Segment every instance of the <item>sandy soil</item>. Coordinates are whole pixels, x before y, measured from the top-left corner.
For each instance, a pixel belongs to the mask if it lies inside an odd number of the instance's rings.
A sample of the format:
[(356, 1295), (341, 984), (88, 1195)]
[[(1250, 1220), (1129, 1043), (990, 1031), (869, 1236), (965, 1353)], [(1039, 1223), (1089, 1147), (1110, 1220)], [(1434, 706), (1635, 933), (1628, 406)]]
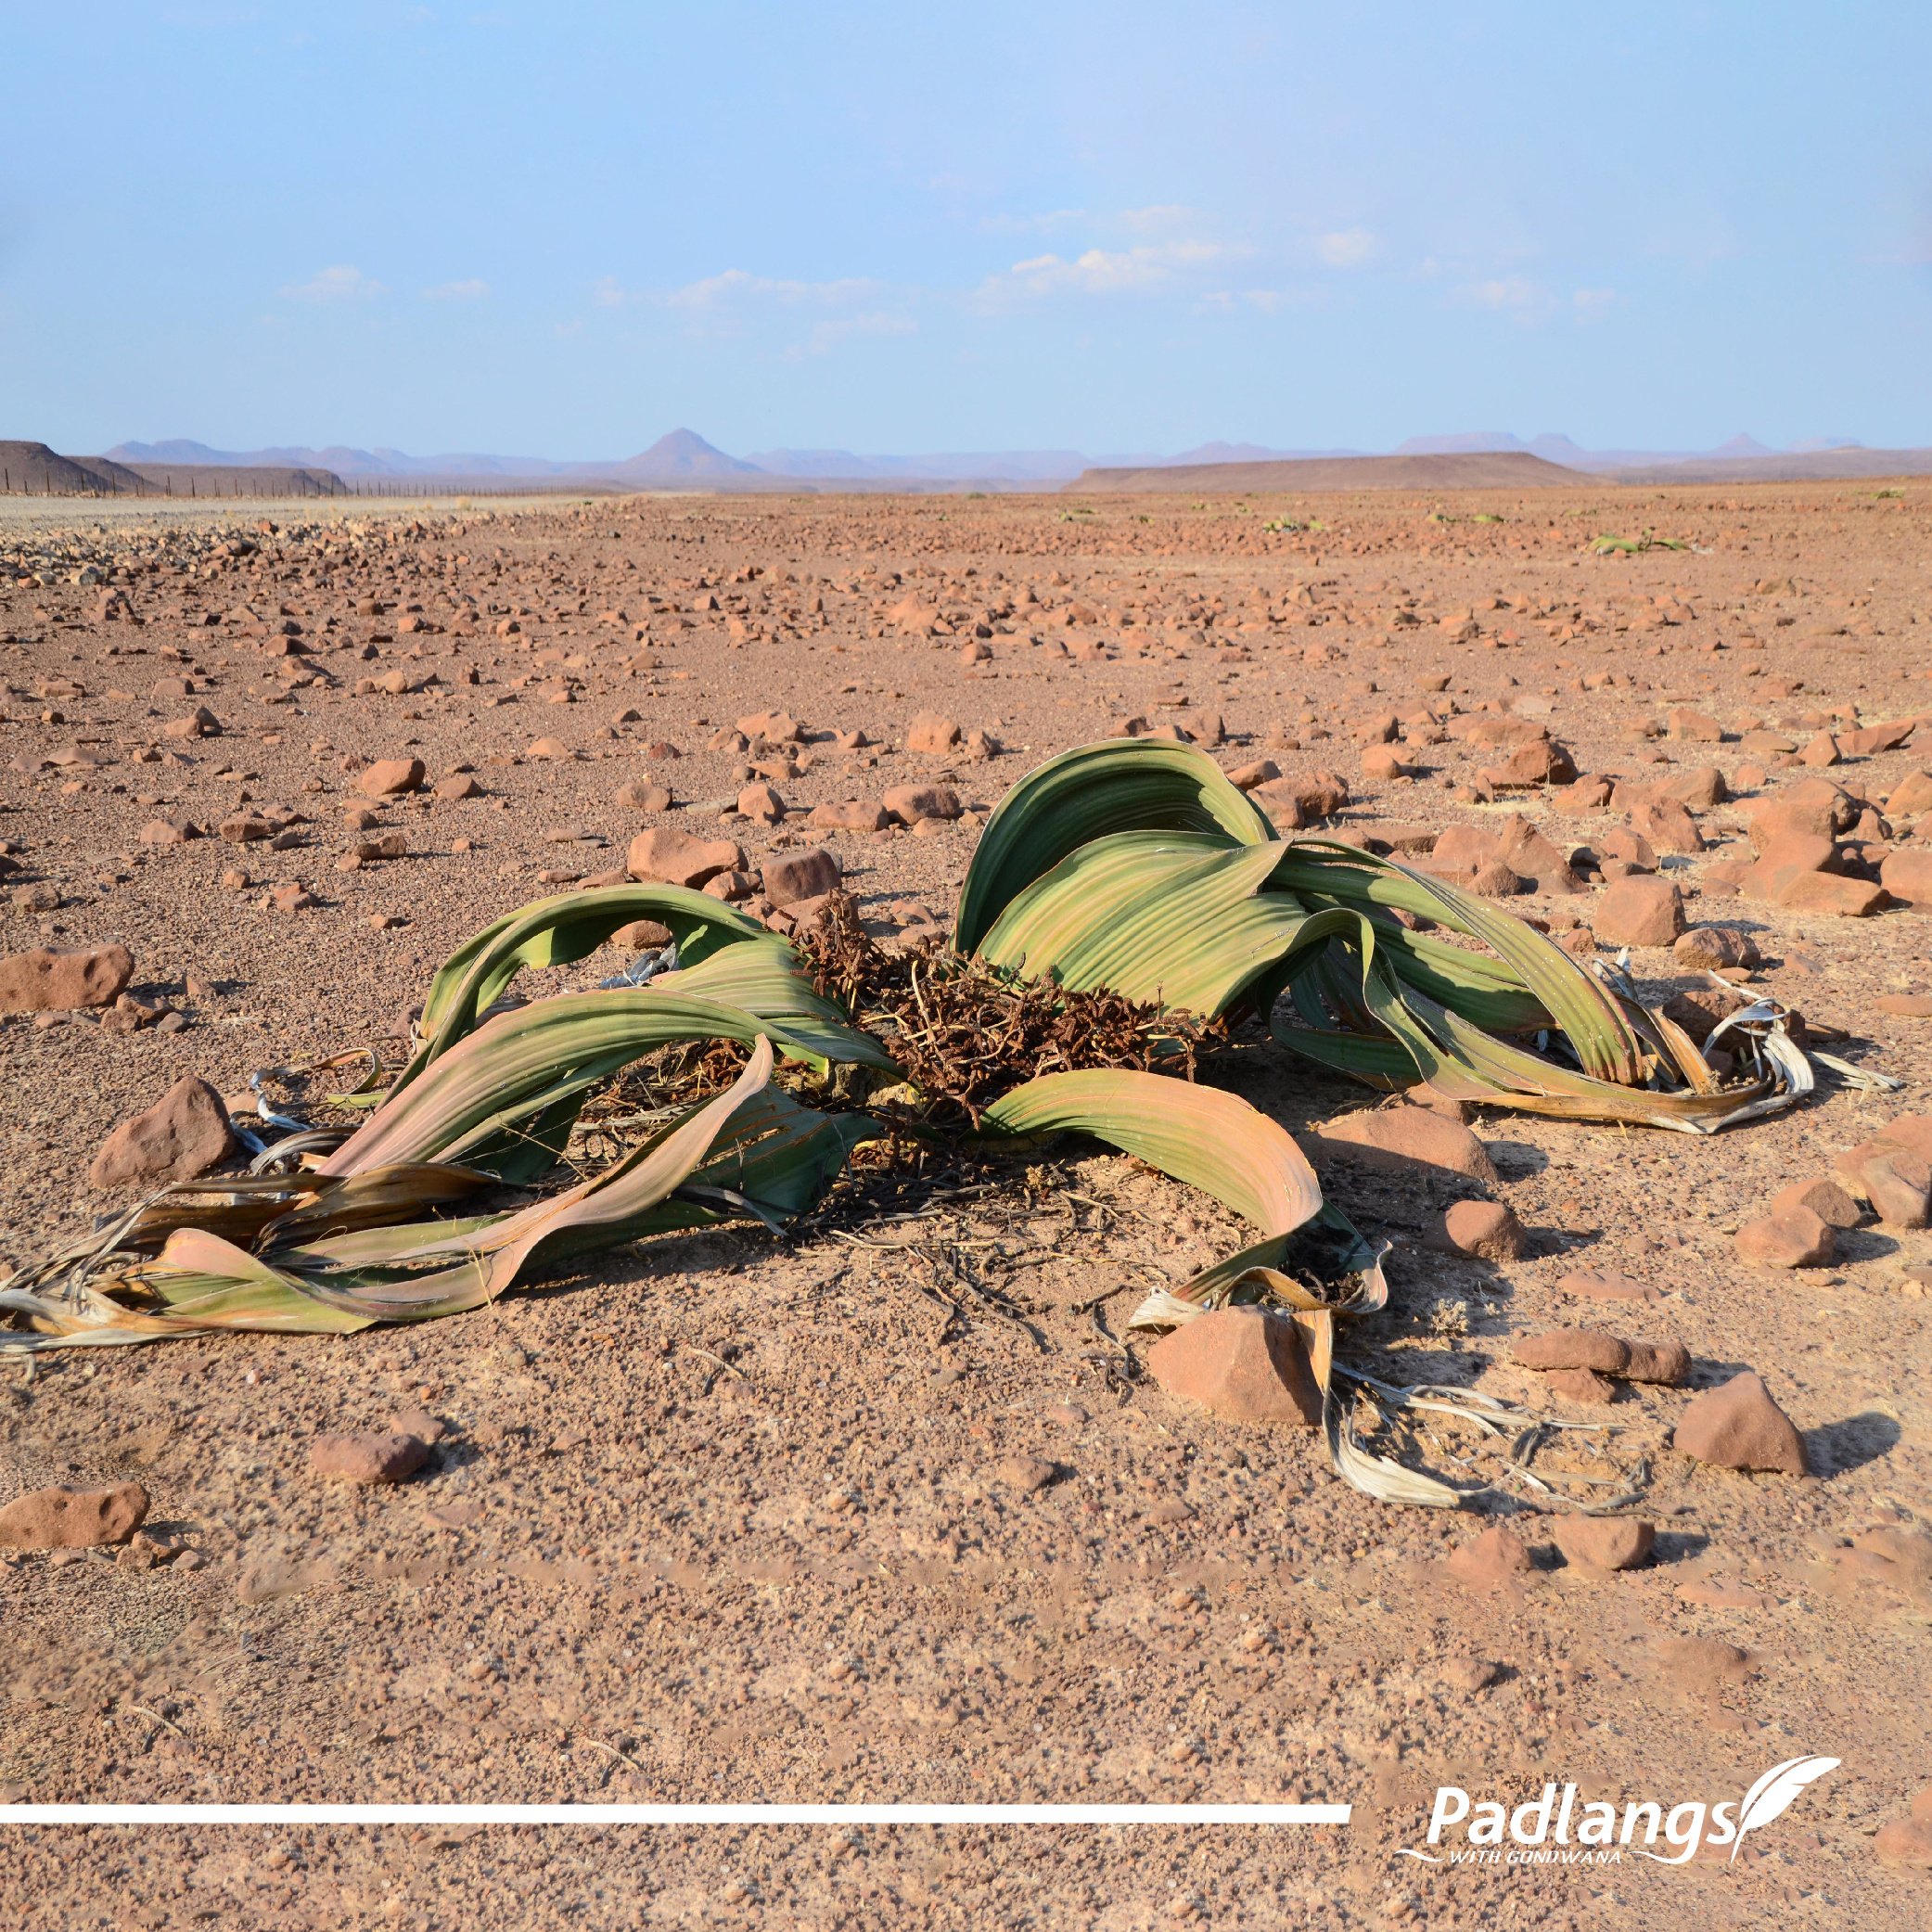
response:
[[(1133, 1372), (1108, 1285), (1196, 1265), (1235, 1238), (1225, 1216), (1119, 1158), (1068, 1154), (1039, 1191), (939, 1192), (901, 1247), (750, 1231), (670, 1241), (468, 1317), (341, 1339), (252, 1337), (46, 1357), (0, 1388), (0, 1498), (46, 1483), (138, 1480), (199, 1567), (20, 1555), (0, 1564), (6, 1655), (0, 1787), (7, 1798), (1234, 1798), (1352, 1801), (1348, 1831), (18, 1832), (0, 1876), (0, 1913), (16, 1925), (498, 1925), (1826, 1926), (1926, 1920), (1928, 1878), (1880, 1863), (1871, 1838), (1932, 1776), (1925, 1579), (1889, 1582), (1849, 1541), (1931, 1517), (1925, 1233), (1853, 1233), (1834, 1268), (1793, 1273), (1746, 1265), (1731, 1237), (1773, 1190), (1926, 1099), (1932, 1021), (1878, 1011), (1875, 995), (1932, 992), (1926, 910), (1846, 921), (1724, 896), (1708, 867), (1745, 850), (1724, 806), (1701, 813), (1714, 850), (1675, 871), (1695, 917), (1749, 925), (1771, 987), (1908, 1089), (1887, 1097), (1827, 1082), (1803, 1109), (1704, 1141), (1487, 1116), (1479, 1123), (1534, 1252), (1499, 1270), (1419, 1247), (1429, 1188), (1333, 1165), (1330, 1193), (1395, 1249), (1391, 1310), (1348, 1342), (1394, 1373), (1531, 1396), (1509, 1333), (1584, 1320), (1689, 1347), (1697, 1387), (1754, 1367), (1807, 1436), (1805, 1480), (1710, 1470), (1669, 1447), (1687, 1390), (1633, 1388), (1611, 1409), (1620, 1462), (1650, 1458), (1657, 1561), (1606, 1577), (1559, 1566), (1487, 1591), (1444, 1567), (1482, 1519), (1383, 1506), (1344, 1487), (1308, 1432), (1241, 1429), (1183, 1409)], [(615, 864), (644, 817), (615, 803), (627, 779), (667, 783), (675, 824), (713, 832), (745, 761), (707, 742), (741, 714), (788, 707), (815, 735), (863, 727), (874, 749), (812, 743), (785, 827), (728, 826), (753, 856), (798, 837), (810, 807), (942, 774), (982, 810), (1038, 760), (1131, 716), (1224, 720), (1223, 758), (1350, 775), (1343, 835), (1496, 816), (1454, 796), (1495, 753), (1431, 732), (1417, 709), (1505, 705), (1549, 723), (1590, 773), (1783, 768), (1737, 735), (1932, 714), (1932, 492), (1830, 487), (1243, 500), (703, 499), (186, 514), (0, 512), (1, 835), (15, 860), (0, 949), (124, 941), (137, 992), (187, 1017), (178, 1032), (0, 1020), (0, 1250), (22, 1260), (106, 1209), (85, 1171), (108, 1130), (190, 1070), (233, 1094), (252, 1073), (394, 1034), (444, 953), (503, 909)], [(1567, 1780), (1589, 1796), (1734, 1798), (1772, 1763), (1809, 1751), (1844, 1760), (1731, 1862), (1450, 1871), (1404, 1860), (1442, 1782), (1518, 1803)], [(936, 835), (831, 835), (869, 911), (948, 915), (974, 834), (970, 821)], [(409, 755), (479, 777), (481, 797), (387, 806), (411, 856), (339, 873), (355, 761)], [(309, 1439), (412, 1408), (448, 1425), (429, 1467), (400, 1488), (348, 1491), (309, 1474)], [(1222, 1073), (1297, 1129), (1375, 1097), (1262, 1052)], [(211, 827), (246, 803), (304, 813), (289, 846), (140, 842), (165, 812)], [(1363, 781), (1352, 725), (1406, 715), (1416, 780)], [(1932, 759), (1932, 728), (1831, 775), (1874, 800)], [(979, 762), (900, 749), (925, 710), (1003, 744)], [(1606, 1312), (1556, 1288), (1579, 1266), (1620, 1269), (1661, 1298)], [(1733, 736), (1712, 744), (1654, 736), (1675, 704), (1708, 710)], [(1597, 838), (1621, 817), (1556, 818), (1536, 793), (1519, 802), (1559, 841)], [(1598, 557), (1592, 537), (1649, 529), (1693, 547)], [(1511, 903), (1560, 925), (1592, 915), (1589, 897)], [(1695, 982), (1660, 951), (1634, 960), (1657, 992)], [(1026, 1494), (1013, 1459), (1049, 1460), (1059, 1478)], [(277, 912), (268, 889), (295, 881), (319, 902)], [(220, 736), (168, 736), (199, 704)]]

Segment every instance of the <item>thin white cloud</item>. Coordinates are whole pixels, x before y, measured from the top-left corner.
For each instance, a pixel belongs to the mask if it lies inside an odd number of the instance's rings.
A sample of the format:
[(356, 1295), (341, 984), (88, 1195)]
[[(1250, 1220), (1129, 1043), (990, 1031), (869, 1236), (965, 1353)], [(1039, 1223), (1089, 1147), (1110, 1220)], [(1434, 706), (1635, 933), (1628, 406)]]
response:
[(1578, 288), (1572, 292), (1571, 306), (1579, 317), (1587, 318), (1601, 313), (1618, 301), (1617, 291), (1607, 288)]
[(901, 313), (880, 312), (829, 318), (815, 323), (807, 340), (784, 351), (784, 360), (793, 362), (827, 353), (855, 337), (875, 339), (909, 336), (917, 332), (918, 325), (913, 317)]
[(339, 264), (325, 268), (307, 282), (287, 285), (279, 291), (285, 299), (312, 302), (338, 302), (367, 300), (385, 293), (384, 285), (367, 276), (356, 266)]
[(1120, 224), (1132, 232), (1145, 235), (1163, 235), (1200, 224), (1203, 219), (1196, 210), (1179, 204), (1155, 204), (1141, 209), (1123, 211), (1119, 218)]
[(670, 307), (697, 310), (714, 309), (740, 301), (774, 301), (784, 305), (811, 304), (838, 306), (867, 299), (877, 292), (879, 284), (866, 278), (844, 278), (815, 283), (761, 276), (738, 269), (730, 269), (672, 291), (665, 299)]
[(990, 233), (1029, 233), (1044, 232), (1087, 219), (1086, 210), (1068, 208), (1030, 214), (993, 213), (980, 216), (977, 224), (980, 230)]
[(1547, 291), (1533, 279), (1521, 275), (1509, 275), (1484, 280), (1471, 285), (1466, 292), (1477, 304), (1499, 312), (1520, 313), (1546, 309), (1550, 301)]
[(1118, 251), (1093, 248), (1071, 259), (1051, 252), (1016, 262), (1005, 272), (989, 277), (979, 291), (982, 301), (1068, 294), (1107, 295), (1149, 291), (1167, 286), (1186, 271), (1216, 265), (1252, 252), (1245, 247), (1196, 239), (1140, 245)]
[(473, 301), (486, 298), (491, 292), (489, 284), (481, 278), (468, 278), (448, 282), (424, 289), (422, 293), (426, 299), (439, 301)]
[(1324, 234), (1317, 237), (1315, 246), (1319, 257), (1326, 266), (1337, 269), (1348, 269), (1363, 266), (1374, 258), (1378, 247), (1376, 236), (1365, 228), (1354, 226)]

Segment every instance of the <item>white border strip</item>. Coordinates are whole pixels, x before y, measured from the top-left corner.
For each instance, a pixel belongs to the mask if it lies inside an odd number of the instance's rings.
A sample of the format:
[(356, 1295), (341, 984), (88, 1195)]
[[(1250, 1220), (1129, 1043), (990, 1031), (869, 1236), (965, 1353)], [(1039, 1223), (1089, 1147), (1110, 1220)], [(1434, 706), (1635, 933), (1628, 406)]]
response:
[(1348, 1825), (1350, 1804), (1269, 1803), (156, 1803), (148, 1804), (19, 1803), (0, 1805), (0, 1825), (251, 1825), (369, 1826), (405, 1824), (527, 1825)]

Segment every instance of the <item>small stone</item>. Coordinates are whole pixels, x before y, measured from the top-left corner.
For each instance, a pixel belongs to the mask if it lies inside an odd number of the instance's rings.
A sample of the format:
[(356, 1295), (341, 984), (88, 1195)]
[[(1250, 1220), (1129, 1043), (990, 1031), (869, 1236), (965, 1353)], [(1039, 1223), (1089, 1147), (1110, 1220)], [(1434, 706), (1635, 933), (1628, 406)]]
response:
[(1616, 1401), (1619, 1390), (1616, 1383), (1589, 1369), (1576, 1368), (1551, 1372), (1546, 1381), (1550, 1392), (1567, 1401), (1588, 1406), (1608, 1405)]
[(1808, 1471), (1803, 1439), (1756, 1374), (1746, 1371), (1692, 1400), (1678, 1421), (1673, 1440), (1680, 1452), (1708, 1465), (1740, 1470), (1764, 1470), (1802, 1477)]
[(1685, 928), (1682, 896), (1675, 884), (1662, 878), (1640, 876), (1620, 879), (1607, 889), (1596, 909), (1592, 924), (1600, 945), (1647, 948), (1670, 946)]
[(1578, 1270), (1562, 1276), (1555, 1285), (1559, 1292), (1594, 1299), (1645, 1302), (1654, 1303), (1662, 1299), (1657, 1290), (1619, 1272), (1606, 1270)]
[(1673, 946), (1673, 955), (1680, 964), (1696, 970), (1724, 971), (1755, 966), (1760, 958), (1752, 936), (1739, 928), (1718, 925), (1691, 928), (1678, 938)]
[(483, 787), (472, 774), (458, 773), (446, 776), (438, 782), (434, 788), (435, 798), (446, 801), (463, 801), (481, 795)]
[(781, 796), (768, 784), (755, 783), (741, 790), (736, 800), (736, 810), (746, 817), (768, 825), (779, 824), (786, 815), (787, 808)]
[(1430, 1246), (1498, 1263), (1518, 1259), (1528, 1250), (1528, 1235), (1515, 1213), (1506, 1204), (1465, 1199), (1452, 1204), (1425, 1237)]
[(125, 988), (134, 972), (134, 957), (123, 945), (112, 944), (100, 947), (70, 950), (37, 949), (0, 958), (0, 1012), (63, 1011), (111, 1004)]
[(354, 781), (356, 789), (365, 797), (376, 798), (400, 795), (420, 789), (425, 776), (425, 767), (421, 759), (412, 758), (377, 761), (359, 774)]
[(1822, 1176), (1807, 1181), (1793, 1182), (1773, 1196), (1770, 1205), (1773, 1212), (1796, 1207), (1809, 1209), (1834, 1229), (1841, 1231), (1855, 1228), (1861, 1217), (1860, 1206), (1844, 1186), (1830, 1177)]
[(1630, 1344), (1612, 1334), (1588, 1327), (1570, 1327), (1518, 1337), (1512, 1341), (1512, 1358), (1518, 1365), (1540, 1371), (1583, 1369), (1608, 1375), (1622, 1375), (1627, 1369), (1631, 1353)]
[(1492, 1185), (1501, 1180), (1481, 1142), (1469, 1129), (1424, 1107), (1402, 1106), (1358, 1110), (1313, 1129), (1314, 1150), (1342, 1153), (1363, 1165), (1402, 1172), (1413, 1164), (1438, 1169)]
[(1880, 994), (1872, 1003), (1875, 1009), (1893, 1017), (1914, 1018), (1932, 1018), (1932, 993), (1913, 993), (1910, 994)]
[(1882, 1143), (1858, 1164), (1855, 1180), (1873, 1210), (1888, 1226), (1905, 1229), (1924, 1229), (1932, 1219), (1932, 1164), (1914, 1148)]
[(1500, 1523), (1489, 1528), (1450, 1554), (1445, 1562), (1450, 1572), (1461, 1581), (1474, 1587), (1491, 1589), (1516, 1583), (1535, 1573), (1529, 1552), (1518, 1537)]
[(152, 1107), (115, 1127), (98, 1151), (89, 1170), (90, 1184), (104, 1189), (144, 1186), (196, 1178), (217, 1165), (230, 1152), (232, 1137), (227, 1110), (219, 1093), (196, 1076), (183, 1075)]
[(1639, 1518), (1576, 1516), (1558, 1518), (1553, 1530), (1556, 1546), (1569, 1566), (1606, 1571), (1624, 1570), (1639, 1567), (1650, 1559), (1656, 1532), (1652, 1522)]
[(921, 753), (944, 753), (960, 742), (961, 731), (956, 723), (938, 713), (921, 712), (913, 719), (908, 728), (906, 746), (908, 751)]
[(309, 1458), (312, 1473), (323, 1478), (365, 1486), (402, 1483), (422, 1467), (429, 1453), (429, 1445), (417, 1436), (394, 1430), (330, 1434), (316, 1437), (311, 1443)]
[(814, 808), (808, 816), (807, 823), (813, 827), (865, 833), (884, 830), (889, 823), (888, 815), (882, 804), (859, 800), (822, 803)]
[(1932, 1869), (1932, 1786), (1917, 1795), (1909, 1815), (1888, 1821), (1874, 1836), (1873, 1845), (1877, 1857), (1887, 1864), (1916, 1869)]
[(1835, 1254), (1834, 1228), (1808, 1207), (1795, 1205), (1776, 1209), (1742, 1225), (1733, 1239), (1741, 1259), (1758, 1265), (1794, 1268), (1829, 1265)]
[(1678, 1341), (1660, 1343), (1628, 1342), (1628, 1361), (1622, 1372), (1625, 1380), (1667, 1386), (1681, 1386), (1687, 1380), (1691, 1364), (1688, 1350)]
[(761, 873), (761, 889), (776, 907), (821, 897), (840, 886), (843, 872), (836, 854), (823, 847), (812, 847), (774, 855), (764, 862)]
[(956, 793), (946, 786), (908, 784), (889, 787), (883, 796), (883, 810), (889, 817), (910, 826), (924, 821), (953, 821), (961, 816), (962, 807)]
[(631, 877), (643, 881), (659, 881), (699, 889), (720, 874), (743, 868), (746, 863), (743, 851), (734, 841), (705, 840), (670, 827), (656, 827), (639, 834), (630, 843), (626, 862)]
[(1160, 1339), (1148, 1350), (1147, 1366), (1158, 1384), (1171, 1396), (1201, 1404), (1214, 1414), (1229, 1421), (1316, 1427), (1321, 1421), (1321, 1393), (1315, 1383), (1301, 1332), (1291, 1317), (1248, 1306), (1234, 1306), (1196, 1315)]
[(667, 787), (654, 783), (633, 780), (620, 787), (616, 795), (616, 804), (625, 809), (652, 813), (666, 812), (672, 808), (672, 795)]
[(0, 1546), (27, 1550), (81, 1549), (125, 1542), (144, 1522), (149, 1506), (148, 1493), (138, 1484), (125, 1483), (96, 1490), (76, 1490), (60, 1484), (20, 1495), (0, 1509)]
[(1003, 1459), (995, 1472), (996, 1479), (1004, 1486), (1022, 1495), (1031, 1496), (1051, 1484), (1059, 1471), (1056, 1465), (1043, 1458), (1013, 1455)]

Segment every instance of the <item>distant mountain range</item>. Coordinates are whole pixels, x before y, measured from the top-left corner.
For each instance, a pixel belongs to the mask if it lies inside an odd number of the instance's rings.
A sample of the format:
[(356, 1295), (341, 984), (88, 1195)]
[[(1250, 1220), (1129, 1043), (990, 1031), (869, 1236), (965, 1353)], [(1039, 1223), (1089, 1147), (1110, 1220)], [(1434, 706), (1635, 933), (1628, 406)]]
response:
[(1527, 441), (1510, 432), (1469, 432), (1413, 438), (1388, 454), (1351, 449), (1274, 449), (1250, 443), (1209, 442), (1172, 454), (1127, 454), (1094, 456), (1062, 449), (889, 454), (821, 449), (773, 449), (740, 458), (722, 451), (690, 429), (680, 428), (630, 458), (578, 461), (465, 453), (415, 456), (392, 448), (282, 447), (232, 453), (186, 440), (122, 443), (99, 460), (140, 469), (238, 468), (312, 471), (339, 478), (351, 487), (376, 480), (628, 488), (685, 485), (711, 490), (780, 490), (815, 485), (878, 489), (974, 487), (1005, 490), (1052, 488), (1094, 470), (1200, 469), (1204, 467), (1356, 458), (1379, 453), (1395, 457), (1521, 454), (1586, 474), (1640, 481), (1662, 475), (1683, 480), (1873, 474), (1915, 472), (1923, 453), (1869, 450), (1849, 439), (1823, 439), (1777, 451), (1743, 433), (1715, 449), (1695, 452), (1583, 448), (1566, 434), (1543, 433)]

